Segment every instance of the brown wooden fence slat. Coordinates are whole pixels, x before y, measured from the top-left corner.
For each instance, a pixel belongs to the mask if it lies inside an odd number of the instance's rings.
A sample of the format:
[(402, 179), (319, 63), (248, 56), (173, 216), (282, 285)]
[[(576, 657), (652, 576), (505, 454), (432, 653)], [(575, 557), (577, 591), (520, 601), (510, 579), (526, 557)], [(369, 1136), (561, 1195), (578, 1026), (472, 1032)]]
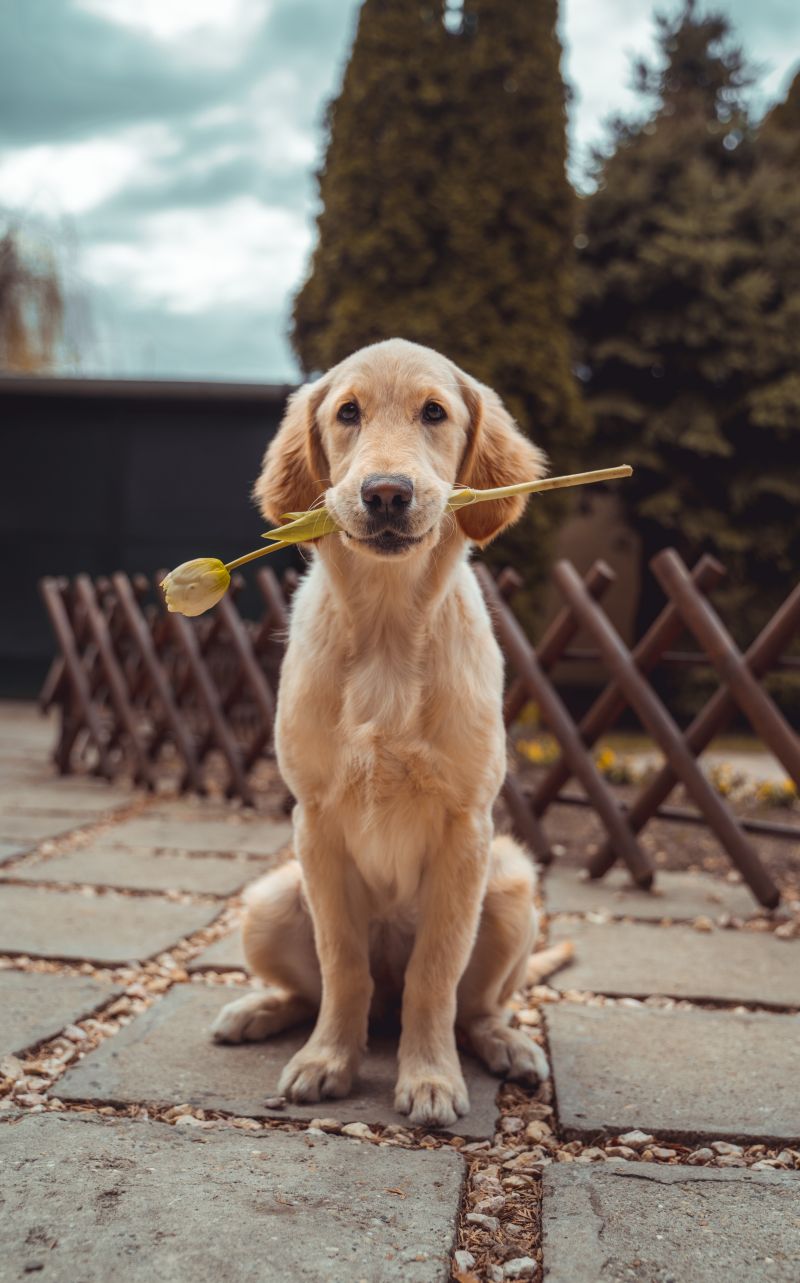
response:
[[(209, 722), (214, 741), (224, 757), (230, 773), (228, 788), (229, 795), (237, 794), (247, 805), (252, 805), (254, 800), (251, 787), (247, 779), (241, 752), (225, 717), (218, 690), (208, 670), (202, 651), (198, 635), (189, 619), (177, 613), (168, 613), (164, 604), (165, 617), (168, 627), (187, 664), (194, 690), (202, 704)], [(163, 572), (156, 575), (157, 585), (163, 578)]]
[[(88, 630), (93, 637), (104, 673), (110, 699), (117, 717), (120, 729), (129, 746), (134, 760), (134, 779), (145, 784), (149, 789), (155, 789), (156, 781), (145, 743), (134, 712), (129, 702), (125, 677), (115, 653), (105, 618), (96, 598), (94, 585), (87, 575), (78, 575), (75, 581), (75, 593), (85, 612)], [(122, 742), (122, 733), (117, 737)]]
[[(113, 778), (113, 767), (106, 747), (103, 727), (93, 701), (88, 677), (77, 647), (73, 628), (63, 598), (62, 589), (57, 580), (45, 577), (40, 584), (41, 594), (61, 649), (75, 705), (76, 723), (80, 721), (87, 728), (97, 751), (100, 772), (108, 778)], [(64, 761), (63, 751), (58, 760), (59, 769), (65, 774), (69, 769), (69, 753)]]
[(529, 696), (539, 704), (543, 716), (568, 758), (573, 772), (580, 780), (594, 804), (600, 818), (611, 838), (615, 848), (626, 862), (636, 883), (646, 888), (652, 884), (653, 870), (648, 858), (637, 842), (615, 800), (580, 740), (576, 727), (563, 703), (543, 672), (536, 655), (521, 627), (502, 598), (491, 575), (485, 567), (477, 566), (476, 571), (483, 594), (491, 613), (505, 653), (519, 676), (525, 681)]
[[(673, 604), (669, 603), (662, 611), (631, 653), (631, 659), (641, 673), (647, 673), (655, 667), (663, 651), (674, 642), (684, 629), (682, 618)], [(618, 683), (611, 681), (578, 724), (582, 742), (588, 747), (592, 747), (598, 738), (608, 730), (625, 710), (628, 702)], [(531, 805), (536, 815), (541, 816), (555, 799), (570, 777), (570, 767), (563, 755), (549, 770), (534, 792)], [(706, 554), (701, 557), (692, 573), (693, 581), (704, 591), (709, 591), (724, 577), (724, 568), (712, 557)]]
[[(568, 607), (562, 607), (545, 631), (536, 648), (537, 657), (542, 668), (547, 672), (558, 662), (578, 629), (578, 624)], [(584, 580), (587, 590), (593, 598), (600, 600), (615, 579), (615, 574), (606, 562), (597, 559), (590, 568)], [(508, 727), (519, 715), (528, 699), (524, 683), (518, 677), (510, 686), (504, 701), (504, 716)], [(513, 594), (503, 593), (509, 601)], [(501, 586), (502, 575), (497, 582)]]
[(233, 601), (226, 597), (222, 599), (218, 607), (232, 645), (238, 655), (240, 670), (256, 709), (260, 723), (259, 729), (252, 742), (245, 751), (245, 762), (251, 766), (272, 736), (275, 710), (275, 700), (257, 660), (250, 637)]
[(800, 740), (790, 727), (768, 694), (759, 684), (724, 625), (710, 604), (695, 592), (685, 567), (673, 549), (666, 549), (653, 560), (652, 567), (659, 582), (675, 603), (687, 626), (704, 648), (722, 681), (729, 689), (762, 741), (769, 747), (800, 789)]
[[(778, 891), (731, 812), (705, 778), (681, 735), (680, 729), (641, 673), (632, 663), (630, 654), (612, 624), (587, 594), (577, 573), (570, 564), (562, 562), (555, 568), (554, 579), (588, 631), (593, 635), (603, 655), (604, 662), (648, 732), (656, 741), (675, 772), (761, 903), (772, 908), (780, 900)], [(593, 877), (598, 875), (597, 864), (590, 864), (589, 869)]]
[[(761, 677), (772, 668), (776, 660), (800, 629), (800, 584), (789, 596), (745, 653), (744, 661), (755, 677)], [(723, 731), (735, 714), (738, 706), (730, 691), (724, 687), (718, 690), (687, 728), (684, 737), (691, 752), (699, 756), (717, 734)], [(679, 778), (666, 761), (631, 805), (628, 815), (629, 823), (635, 832), (639, 832), (653, 815), (657, 815)], [(616, 857), (606, 842), (598, 852), (595, 861), (600, 874), (610, 868)], [(746, 822), (742, 824), (748, 831), (783, 832), (784, 826), (770, 826), (769, 822)]]
[(137, 648), (153, 694), (160, 704), (175, 744), (181, 755), (183, 763), (182, 788), (190, 784), (195, 791), (203, 795), (206, 791), (193, 743), (174, 698), (152, 636), (130, 581), (125, 573), (119, 572), (112, 575), (112, 583), (132, 640)]

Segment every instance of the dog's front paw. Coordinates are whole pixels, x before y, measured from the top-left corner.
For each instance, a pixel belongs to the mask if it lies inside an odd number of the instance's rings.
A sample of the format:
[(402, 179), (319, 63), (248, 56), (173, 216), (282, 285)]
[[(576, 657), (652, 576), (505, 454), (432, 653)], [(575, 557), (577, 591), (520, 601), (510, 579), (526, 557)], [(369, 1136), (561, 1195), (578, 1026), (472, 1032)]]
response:
[(511, 1028), (498, 1018), (492, 1017), (476, 1021), (468, 1028), (468, 1037), (475, 1053), (487, 1066), (494, 1073), (514, 1080), (531, 1083), (536, 1081), (543, 1082), (549, 1078), (549, 1066), (543, 1050), (521, 1030)]
[(449, 1126), (469, 1111), (469, 1096), (460, 1070), (443, 1072), (432, 1066), (429, 1071), (422, 1070), (406, 1076), (402, 1074), (397, 1086), (395, 1096), (395, 1108), (401, 1113), (409, 1115), (411, 1124), (438, 1127)]
[(338, 1048), (307, 1045), (293, 1056), (284, 1069), (279, 1082), (279, 1093), (296, 1102), (314, 1102), (324, 1098), (337, 1098), (346, 1096), (350, 1091), (355, 1069), (354, 1059)]

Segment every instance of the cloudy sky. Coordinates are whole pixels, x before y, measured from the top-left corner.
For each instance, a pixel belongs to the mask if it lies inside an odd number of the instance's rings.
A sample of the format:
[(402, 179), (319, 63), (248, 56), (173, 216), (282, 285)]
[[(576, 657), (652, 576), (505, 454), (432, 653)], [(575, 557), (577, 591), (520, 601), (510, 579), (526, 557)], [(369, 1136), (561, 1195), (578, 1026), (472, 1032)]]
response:
[[(16, 215), (56, 243), (70, 290), (78, 301), (72, 330), (81, 349), (80, 372), (133, 376), (283, 380), (297, 373), (286, 335), (290, 296), (303, 276), (312, 242), (315, 199), (313, 172), (319, 158), (323, 106), (339, 84), (355, 24), (358, 0), (18, 0), (0, 6), (0, 213)], [(561, 0), (566, 73), (575, 94), (571, 122), (572, 168), (575, 176), (609, 114), (629, 108), (629, 56), (652, 49), (651, 0)], [(800, 7), (795, 0), (718, 0), (717, 7), (729, 13), (750, 57), (763, 68), (759, 106), (781, 96), (800, 57)]]

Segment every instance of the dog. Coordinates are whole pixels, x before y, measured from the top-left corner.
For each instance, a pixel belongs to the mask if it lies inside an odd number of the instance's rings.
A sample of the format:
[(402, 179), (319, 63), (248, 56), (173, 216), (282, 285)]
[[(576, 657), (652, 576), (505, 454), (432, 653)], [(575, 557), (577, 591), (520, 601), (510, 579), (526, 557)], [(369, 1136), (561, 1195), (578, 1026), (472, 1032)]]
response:
[(470, 562), (470, 547), (486, 544), (522, 515), (525, 499), (516, 496), (448, 510), (454, 487), (492, 488), (543, 476), (545, 457), (519, 430), (497, 395), (435, 351), (395, 338), (364, 348), (293, 394), (253, 492), (269, 522), (324, 502), (341, 529), (313, 544), (310, 567), (295, 595), (276, 711), (275, 743), (280, 772), (294, 795), (294, 858), (253, 885), (247, 899), (242, 938), (248, 966), (265, 986), (225, 1006), (212, 1029), (221, 1042), (258, 1041), (315, 1016), (309, 1040), (285, 1066), (278, 1090), (292, 1101), (347, 1096), (367, 1042), (368, 1020), (402, 1001), (395, 1107), (416, 1125), (447, 1127), (470, 1108), (456, 1045), (456, 1029), (492, 1072), (527, 1082), (548, 1077), (545, 1054), (523, 1031), (509, 1027), (503, 1006), (524, 978), (538, 930), (533, 863), (508, 836), (493, 836), (492, 809), (506, 770), (506, 738), (502, 713), (503, 664)]

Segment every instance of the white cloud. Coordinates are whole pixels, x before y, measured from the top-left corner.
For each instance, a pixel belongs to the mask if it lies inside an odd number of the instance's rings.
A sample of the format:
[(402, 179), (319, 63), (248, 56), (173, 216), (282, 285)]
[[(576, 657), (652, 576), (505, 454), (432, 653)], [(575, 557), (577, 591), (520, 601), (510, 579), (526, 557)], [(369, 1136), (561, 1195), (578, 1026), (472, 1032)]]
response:
[(137, 240), (95, 244), (83, 253), (83, 267), (87, 277), (104, 287), (112, 286), (136, 295), (141, 302), (161, 306), (178, 315), (231, 306), (260, 312), (282, 303), (299, 278), (309, 252), (310, 232), (294, 212), (266, 205), (246, 195), (209, 209), (174, 208), (148, 216), (139, 226)]
[(0, 204), (41, 216), (57, 218), (65, 214), (78, 215), (86, 213), (134, 181), (140, 183), (156, 179), (161, 164), (177, 151), (177, 143), (167, 126), (153, 125), (133, 128), (107, 137), (99, 137), (76, 143), (50, 144), (0, 151)]
[(565, 51), (564, 72), (575, 96), (570, 112), (571, 166), (574, 177), (578, 178), (588, 158), (590, 148), (603, 138), (605, 122), (613, 115), (631, 113), (639, 108), (636, 96), (629, 88), (633, 56), (652, 57), (654, 32), (651, 6), (639, 0), (609, 0), (602, 4), (594, 0), (563, 0), (561, 10), (561, 28)]
[(129, 28), (160, 42), (179, 46), (180, 56), (210, 63), (223, 63), (239, 57), (271, 7), (269, 0), (72, 0), (76, 7), (104, 20)]
[(244, 110), (252, 126), (254, 145), (262, 163), (270, 169), (285, 165), (309, 167), (315, 162), (319, 143), (319, 130), (315, 123), (313, 130), (301, 119), (302, 100), (306, 92), (298, 77), (287, 69), (280, 69), (267, 74), (249, 93), (244, 105)]

